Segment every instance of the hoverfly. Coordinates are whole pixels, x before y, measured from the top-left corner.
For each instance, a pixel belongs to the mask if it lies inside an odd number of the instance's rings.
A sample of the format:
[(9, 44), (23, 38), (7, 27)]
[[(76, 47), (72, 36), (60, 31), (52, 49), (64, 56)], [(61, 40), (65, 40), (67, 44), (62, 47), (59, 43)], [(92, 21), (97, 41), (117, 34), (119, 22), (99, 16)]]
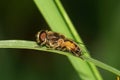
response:
[(38, 32), (36, 36), (36, 40), (38, 45), (43, 46), (47, 46), (45, 47), (51, 48), (56, 50), (65, 51), (72, 52), (73, 54), (73, 55), (77, 56), (81, 56), (81, 50), (75, 41), (71, 40), (67, 38), (63, 35), (59, 33), (51, 31), (46, 30), (42, 30)]

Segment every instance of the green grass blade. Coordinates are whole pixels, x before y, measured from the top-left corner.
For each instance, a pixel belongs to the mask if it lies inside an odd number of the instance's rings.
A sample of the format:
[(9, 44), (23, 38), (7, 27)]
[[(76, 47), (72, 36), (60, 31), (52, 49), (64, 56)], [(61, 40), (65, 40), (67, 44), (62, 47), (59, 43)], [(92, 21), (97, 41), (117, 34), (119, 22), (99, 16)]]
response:
[[(77, 66), (78, 64), (79, 66), (78, 62), (80, 61), (84, 63), (87, 61), (87, 62), (91, 62), (98, 66), (99, 67), (103, 69), (111, 72), (119, 76), (120, 76), (120, 71), (106, 64), (92, 58), (84, 56), (83, 57), (84, 60), (82, 60), (78, 57), (76, 57), (72, 55), (67, 52), (60, 51), (56, 50), (52, 50), (48, 49), (45, 47), (40, 47), (35, 43), (37, 42), (32, 41), (18, 40), (1, 40), (0, 43), (0, 48), (6, 48), (21, 49), (29, 49), (43, 51), (52, 52), (53, 53), (65, 55), (65, 56), (70, 57), (76, 60), (75, 62)], [(92, 76), (85, 76), (87, 75), (84, 74), (80, 74), (83, 75), (87, 78), (85, 79), (88, 79), (88, 77), (91, 79), (88, 80), (92, 79), (90, 77)], [(87, 70), (86, 71), (87, 73)]]
[[(45, 48), (47, 47), (42, 47), (38, 46), (36, 42), (32, 41), (20, 40), (0, 40), (0, 48), (7, 48), (20, 49), (28, 49), (37, 50), (44, 51), (51, 52), (64, 55), (71, 56), (73, 56), (68, 53), (70, 52), (66, 52), (50, 49), (52, 50)], [(75, 57), (74, 55), (73, 57)], [(79, 60), (81, 60), (80, 58)]]
[(0, 48), (7, 48), (20, 49), (30, 49), (43, 51), (52, 52), (64, 55), (69, 55), (71, 54), (66, 54), (66, 52), (56, 50), (52, 50), (48, 49), (45, 47), (39, 47), (36, 42), (32, 41), (18, 40), (0, 40)]
[[(79, 37), (71, 22), (64, 9), (61, 5), (61, 4), (59, 0), (34, 0), (37, 6), (47, 22), (52, 30), (58, 32), (62, 33), (63, 34), (69, 38), (72, 39), (76, 40), (78, 42), (82, 42)], [(78, 72), (79, 77), (84, 80), (88, 79), (91, 80), (102, 80), (102, 79), (100, 75), (95, 66), (91, 63), (89, 63), (77, 60), (76, 58), (70, 57), (68, 55), (68, 58), (71, 62), (74, 67), (74, 68), (76, 71), (77, 72)], [(82, 50), (84, 51), (84, 49), (86, 53), (87, 52), (84, 46), (82, 46)]]
[(112, 67), (106, 64), (95, 59), (89, 57), (83, 56), (86, 61), (94, 63), (94, 64), (103, 69), (111, 72), (115, 74), (120, 76), (120, 71), (115, 68)]

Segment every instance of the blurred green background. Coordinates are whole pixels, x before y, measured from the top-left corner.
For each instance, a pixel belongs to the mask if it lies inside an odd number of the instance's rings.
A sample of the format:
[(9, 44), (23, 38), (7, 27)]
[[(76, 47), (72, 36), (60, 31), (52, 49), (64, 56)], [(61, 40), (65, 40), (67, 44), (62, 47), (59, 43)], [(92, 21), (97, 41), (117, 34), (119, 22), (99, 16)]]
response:
[[(97, 59), (116, 68), (120, 70), (120, 64), (119, 60), (120, 52), (120, 0), (75, 0), (77, 1), (69, 0), (61, 0), (63, 5), (64, 6), (74, 25), (75, 25), (78, 32), (82, 38), (86, 46), (90, 52), (92, 57)], [(78, 77), (71, 64), (65, 56), (54, 54), (44, 52), (29, 50), (4, 49), (0, 49), (0, 80), (78, 80)], [(23, 40), (30, 40), (35, 41), (35, 36), (36, 32), (42, 29), (49, 29), (48, 25), (47, 24), (34, 3), (33, 0), (1, 0), (0, 3), (0, 40), (8, 40), (12, 39)], [(116, 77), (117, 76), (107, 71), (98, 68), (104, 80), (115, 80)]]

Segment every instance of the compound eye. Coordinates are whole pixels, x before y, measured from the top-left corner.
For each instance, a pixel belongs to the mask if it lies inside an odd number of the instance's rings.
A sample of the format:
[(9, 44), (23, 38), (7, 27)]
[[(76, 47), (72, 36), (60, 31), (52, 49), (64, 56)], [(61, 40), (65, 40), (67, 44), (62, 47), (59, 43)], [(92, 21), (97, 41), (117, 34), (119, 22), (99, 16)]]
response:
[(43, 41), (41, 42), (45, 41), (47, 34), (46, 36), (46, 32), (41, 32), (40, 36), (39, 37), (40, 41)]
[(46, 41), (46, 37), (47, 37), (46, 31), (41, 31), (37, 33), (36, 38), (37, 43), (40, 44)]

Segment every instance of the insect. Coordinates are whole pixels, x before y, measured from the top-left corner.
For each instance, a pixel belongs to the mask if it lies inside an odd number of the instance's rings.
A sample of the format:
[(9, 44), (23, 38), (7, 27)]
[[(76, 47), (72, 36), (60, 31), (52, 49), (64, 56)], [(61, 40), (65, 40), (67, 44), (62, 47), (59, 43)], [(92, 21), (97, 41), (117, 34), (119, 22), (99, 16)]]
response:
[(59, 33), (51, 31), (46, 30), (42, 30), (38, 32), (36, 36), (36, 40), (38, 45), (43, 46), (45, 46), (49, 48), (57, 50), (64, 51), (72, 52), (73, 54), (73, 55), (77, 56), (81, 56), (81, 50), (75, 41), (71, 40), (67, 38), (63, 35)]

